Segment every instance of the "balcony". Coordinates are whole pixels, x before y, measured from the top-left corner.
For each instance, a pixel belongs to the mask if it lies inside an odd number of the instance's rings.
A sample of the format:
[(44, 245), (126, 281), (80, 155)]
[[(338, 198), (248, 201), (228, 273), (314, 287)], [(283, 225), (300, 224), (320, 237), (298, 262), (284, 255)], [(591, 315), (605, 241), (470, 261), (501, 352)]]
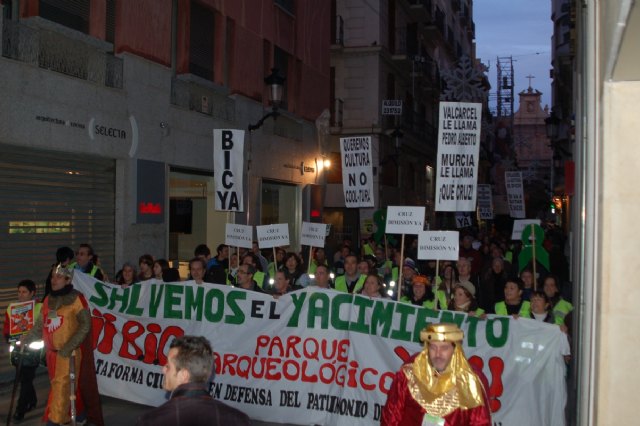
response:
[(235, 122), (235, 102), (225, 94), (220, 93), (220, 89), (214, 87), (213, 83), (192, 75), (188, 74), (186, 75), (181, 75), (172, 79), (171, 90), (171, 104), (204, 114), (230, 122)]
[(432, 0), (409, 0), (411, 15), (417, 22), (429, 22), (433, 20), (433, 9)]
[(120, 89), (123, 87), (123, 61), (112, 54), (83, 40), (70, 37), (61, 33), (32, 25), (25, 24), (4, 18), (2, 28), (2, 56), (38, 67), (109, 87)]

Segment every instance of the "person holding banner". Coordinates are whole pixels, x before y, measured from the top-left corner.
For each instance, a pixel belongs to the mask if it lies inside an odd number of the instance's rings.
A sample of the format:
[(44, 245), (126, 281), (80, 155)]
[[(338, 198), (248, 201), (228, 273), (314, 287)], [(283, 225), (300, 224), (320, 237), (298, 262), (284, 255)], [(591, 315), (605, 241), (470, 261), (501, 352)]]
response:
[(462, 349), (463, 331), (453, 324), (430, 324), (419, 335), (425, 345), (424, 349), (404, 364), (396, 374), (390, 389), (381, 416), (381, 426), (492, 426), (487, 393), (488, 385), (485, 376), (468, 362)]
[(358, 258), (353, 253), (346, 256), (344, 263), (345, 274), (337, 277), (335, 283), (335, 290), (348, 293), (357, 293), (363, 286), (367, 275), (362, 275), (357, 271)]
[(452, 300), (449, 302), (448, 309), (452, 311), (464, 312), (472, 316), (480, 316), (485, 317), (483, 309), (479, 307), (475, 297), (475, 288), (468, 280), (463, 282), (460, 282), (455, 286)]
[(313, 286), (320, 288), (327, 289), (331, 289), (330, 272), (328, 266), (323, 264), (319, 264), (316, 268), (313, 281)]
[[(91, 337), (91, 316), (86, 299), (81, 293), (74, 289), (71, 283), (71, 271), (59, 264), (52, 275), (52, 291), (44, 300), (40, 315), (31, 331), (22, 338), (22, 344), (27, 344), (40, 338), (44, 339), (46, 351), (46, 359), (51, 386), (44, 418), (49, 426), (61, 425), (69, 422), (72, 400), (75, 405), (78, 422), (87, 419), (98, 426), (103, 424), (102, 415), (96, 380)], [(74, 363), (76, 381), (75, 394), (71, 396), (71, 363)]]
[(549, 300), (555, 320), (557, 325), (566, 326), (565, 321), (567, 317), (573, 310), (573, 305), (561, 297), (558, 282), (558, 277), (554, 275), (550, 275), (545, 278), (543, 285), (543, 289)]
[(523, 282), (518, 278), (509, 278), (504, 286), (504, 300), (495, 304), (495, 313), (498, 315), (511, 315), (515, 318), (522, 317), (529, 318), (531, 309), (530, 302), (522, 299), (522, 295), (524, 286)]
[(209, 379), (214, 363), (213, 351), (209, 342), (205, 337), (184, 335), (173, 340), (170, 346), (166, 364), (162, 368), (164, 376), (163, 386), (165, 390), (171, 392), (170, 399), (162, 405), (149, 411), (138, 418), (136, 426), (145, 426), (149, 425), (158, 426), (194, 426), (205, 425), (209, 426), (228, 425), (247, 426), (251, 424), (248, 416), (240, 411), (221, 402), (214, 400), (208, 392)]
[(384, 288), (384, 284), (382, 278), (376, 273), (369, 273), (366, 277), (364, 285), (360, 292), (363, 296), (367, 296), (371, 298), (385, 298)]
[[(37, 395), (34, 387), (33, 382), (40, 358), (41, 353), (41, 349), (33, 349), (26, 347), (21, 350), (14, 345), (20, 335), (29, 331), (33, 326), (33, 321), (24, 321), (24, 325), (19, 324), (22, 321), (16, 321), (16, 318), (10, 318), (10, 311), (13, 317), (13, 303), (7, 307), (5, 314), (5, 319), (3, 329), (3, 334), (6, 341), (11, 344), (10, 356), (12, 365), (16, 366), (16, 378), (20, 383), (20, 392), (15, 413), (13, 417), (15, 421), (20, 421), (24, 418), (25, 413), (36, 407), (37, 403)], [(17, 287), (18, 303), (31, 302), (29, 312), (32, 320), (35, 320), (40, 314), (42, 303), (37, 302), (35, 298), (36, 290), (36, 284), (31, 280), (26, 279), (19, 282)], [(22, 362), (17, 358), (22, 356)]]
[(290, 280), (283, 271), (280, 270), (275, 273), (274, 283), (271, 293), (276, 299), (285, 294), (294, 291), (302, 289), (302, 287), (298, 285), (292, 285)]
[(237, 286), (246, 290), (259, 292), (260, 293), (266, 293), (264, 289), (258, 285), (258, 283), (254, 279), (254, 275), (257, 273), (256, 268), (252, 265), (244, 264), (239, 266), (237, 274)]
[(412, 279), (412, 291), (410, 295), (406, 296), (402, 296), (400, 302), (428, 308), (433, 310), (437, 309), (438, 302), (436, 296), (433, 292), (429, 281), (427, 277), (423, 275), (415, 275)]

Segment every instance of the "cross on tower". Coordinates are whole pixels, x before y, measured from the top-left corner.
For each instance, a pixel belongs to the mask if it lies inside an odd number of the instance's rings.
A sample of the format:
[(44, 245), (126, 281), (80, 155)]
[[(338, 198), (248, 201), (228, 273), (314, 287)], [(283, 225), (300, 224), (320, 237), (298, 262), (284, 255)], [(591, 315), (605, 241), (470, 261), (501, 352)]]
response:
[(535, 76), (529, 75), (525, 77), (529, 79), (529, 88), (531, 88), (531, 81), (534, 77), (535, 79)]

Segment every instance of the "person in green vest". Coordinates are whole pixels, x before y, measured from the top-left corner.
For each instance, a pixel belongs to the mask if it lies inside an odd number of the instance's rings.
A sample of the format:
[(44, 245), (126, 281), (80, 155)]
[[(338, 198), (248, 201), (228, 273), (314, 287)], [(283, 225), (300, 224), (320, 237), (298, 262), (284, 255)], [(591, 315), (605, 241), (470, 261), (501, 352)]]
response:
[[(13, 417), (15, 421), (21, 421), (27, 412), (35, 408), (37, 404), (37, 395), (33, 384), (40, 357), (40, 349), (34, 349), (26, 347), (22, 353), (23, 361), (19, 373), (19, 377), (15, 377), (20, 383), (20, 392), (15, 413)], [(24, 302), (35, 301), (33, 308), (33, 320), (37, 319), (40, 314), (42, 303), (36, 301), (35, 297), (36, 291), (36, 284), (31, 280), (27, 279), (19, 282), (17, 287), (18, 303)], [(11, 350), (20, 351), (19, 347), (14, 346), (20, 335), (30, 330), (34, 323), (24, 325), (24, 329), (16, 330), (11, 330), (9, 314), (11, 308), (10, 304), (5, 313), (3, 332), (6, 342), (11, 344)], [(37, 353), (27, 353), (27, 352), (37, 351)]]
[(265, 289), (269, 284), (269, 276), (262, 269), (262, 265), (258, 257), (253, 252), (248, 252), (242, 259), (242, 265), (248, 265), (252, 266), (256, 271), (252, 274), (252, 278), (261, 289)]
[[(106, 280), (105, 275), (101, 268), (96, 264), (93, 261), (95, 253), (91, 245), (83, 243), (79, 245), (76, 255), (75, 261), (68, 265), (69, 268), (79, 270), (84, 273), (89, 274), (97, 280)], [(153, 265), (153, 261), (151, 261), (150, 269)]]
[(558, 277), (554, 275), (548, 275), (543, 282), (543, 290), (549, 299), (550, 304), (552, 307), (552, 311), (556, 324), (561, 325), (566, 325), (565, 321), (568, 315), (573, 311), (573, 307), (571, 303), (563, 299), (560, 293), (558, 279)]
[(416, 275), (412, 277), (412, 291), (410, 295), (402, 296), (400, 302), (428, 308), (433, 310), (437, 309), (437, 299), (435, 294), (433, 292), (428, 277), (421, 275)]
[(375, 251), (375, 263), (374, 267), (377, 271), (378, 275), (384, 278), (385, 277), (390, 274), (393, 267), (393, 262), (389, 259), (386, 258), (385, 251), (383, 247), (378, 247)]
[(358, 263), (358, 258), (353, 254), (348, 254), (344, 260), (344, 266), (345, 274), (337, 277), (335, 281), (335, 290), (348, 293), (357, 293), (363, 286), (367, 275), (361, 275), (358, 271), (357, 267)]
[(268, 263), (268, 273), (270, 277), (275, 277), (276, 273), (276, 262), (277, 264), (278, 270), (282, 270), (284, 266), (284, 262), (286, 251), (284, 248), (278, 247), (276, 250), (276, 261)]
[(529, 318), (533, 319), (537, 321), (551, 324), (555, 324), (555, 321), (547, 295), (543, 291), (537, 290), (532, 292), (530, 296), (531, 310)]
[(313, 258), (310, 266), (308, 272), (309, 275), (314, 275), (318, 265), (322, 264), (328, 267), (328, 261), (326, 257), (326, 253), (324, 248), (318, 246), (313, 252)]
[(522, 300), (522, 296), (524, 285), (521, 279), (516, 277), (517, 278), (508, 278), (504, 286), (504, 300), (495, 304), (495, 313), (498, 315), (511, 315), (515, 318), (521, 317), (530, 318), (530, 302)]

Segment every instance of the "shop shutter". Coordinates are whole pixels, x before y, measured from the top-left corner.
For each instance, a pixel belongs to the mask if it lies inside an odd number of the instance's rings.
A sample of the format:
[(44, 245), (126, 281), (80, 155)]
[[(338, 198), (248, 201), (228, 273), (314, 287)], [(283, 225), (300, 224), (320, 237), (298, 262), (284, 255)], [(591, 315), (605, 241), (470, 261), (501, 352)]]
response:
[(109, 276), (113, 277), (114, 257), (115, 160), (86, 155), (30, 149), (0, 144), (0, 230), (0, 273), (1, 281), (0, 310), (6, 306), (6, 302), (15, 298), (15, 287), (21, 279), (33, 279), (39, 287), (38, 295), (42, 296), (44, 284), (50, 267), (55, 261), (55, 253), (58, 247), (69, 246), (75, 251), (81, 243), (90, 243), (98, 255), (100, 264)]

